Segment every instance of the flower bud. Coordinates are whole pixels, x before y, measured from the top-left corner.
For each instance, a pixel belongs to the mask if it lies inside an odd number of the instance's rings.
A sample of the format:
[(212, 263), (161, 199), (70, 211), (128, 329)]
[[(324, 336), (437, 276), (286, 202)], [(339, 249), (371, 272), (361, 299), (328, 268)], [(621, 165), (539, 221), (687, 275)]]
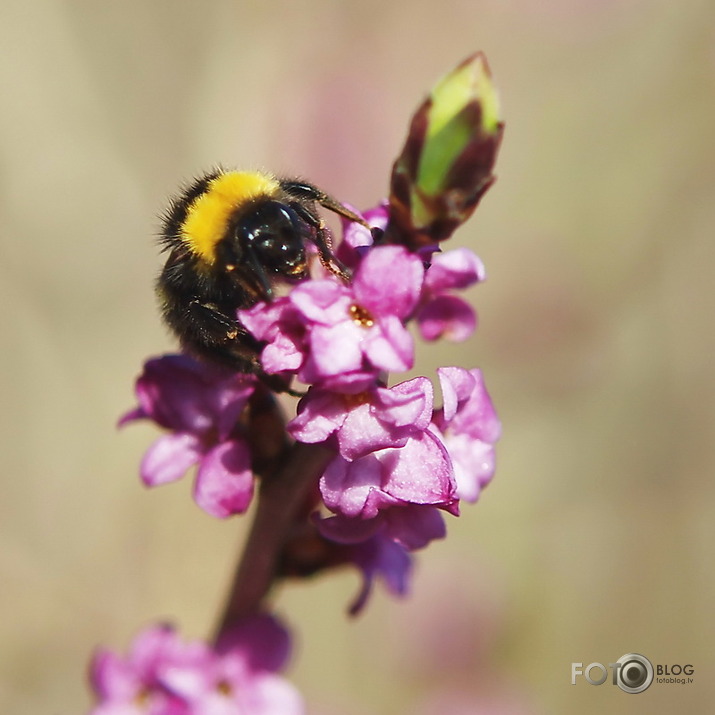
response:
[(441, 79), (413, 116), (406, 141), (401, 154), (393, 165), (389, 202), (390, 217), (386, 232), (386, 240), (416, 249), (437, 243), (448, 238), (460, 224), (467, 220), (494, 179), (492, 172), (503, 131), (498, 99), (486, 59), (479, 51), (465, 60), (451, 72)]

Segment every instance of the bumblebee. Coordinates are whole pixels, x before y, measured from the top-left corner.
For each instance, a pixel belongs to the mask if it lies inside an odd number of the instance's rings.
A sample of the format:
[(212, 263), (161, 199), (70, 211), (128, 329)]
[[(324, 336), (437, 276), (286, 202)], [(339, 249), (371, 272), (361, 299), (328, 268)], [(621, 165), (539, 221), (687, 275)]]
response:
[(309, 244), (314, 244), (323, 266), (346, 281), (349, 275), (332, 253), (330, 235), (324, 221), (317, 212), (318, 205), (369, 228), (362, 218), (315, 186), (298, 179), (280, 179), (263, 172), (216, 170), (197, 179), (172, 201), (164, 217), (160, 240), (169, 256), (156, 284), (165, 321), (189, 353), (240, 372), (262, 374), (259, 358), (262, 346), (237, 319), (237, 310), (249, 308), (259, 301), (271, 301), (279, 283), (295, 283), (309, 276)]

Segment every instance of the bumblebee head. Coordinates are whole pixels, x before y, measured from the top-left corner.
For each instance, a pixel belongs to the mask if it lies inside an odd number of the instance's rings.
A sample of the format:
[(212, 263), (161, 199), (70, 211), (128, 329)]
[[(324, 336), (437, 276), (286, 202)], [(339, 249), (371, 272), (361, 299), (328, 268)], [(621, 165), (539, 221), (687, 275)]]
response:
[(239, 215), (219, 248), (232, 256), (224, 255), (229, 264), (233, 258), (233, 265), (241, 263), (248, 265), (257, 273), (265, 272), (282, 276), (286, 278), (303, 279), (308, 274), (305, 240), (310, 237), (310, 230), (292, 207), (280, 201), (269, 199), (258, 202), (248, 211)]
[[(222, 255), (227, 252), (226, 242), (230, 245), (239, 234), (238, 229), (243, 218), (251, 214), (255, 208), (272, 199), (280, 192), (280, 183), (272, 176), (257, 172), (233, 172), (217, 172), (200, 179), (180, 197), (173, 208), (173, 213), (178, 214), (175, 229), (175, 237), (197, 260), (200, 265), (207, 268), (213, 266), (220, 258), (225, 260), (231, 257)], [(241, 260), (242, 256), (236, 255), (232, 259)]]
[(284, 188), (285, 183), (268, 174), (259, 172), (217, 171), (197, 180), (173, 203), (165, 220), (163, 239), (174, 255), (183, 256), (205, 280), (230, 274), (232, 281), (267, 299), (272, 296), (272, 285), (276, 278), (291, 281), (302, 280), (309, 275), (306, 243), (315, 241), (315, 227), (319, 220), (313, 216), (310, 200), (294, 195)]
[(217, 170), (198, 179), (173, 201), (164, 219), (162, 241), (171, 254), (167, 262), (174, 272), (182, 271), (186, 283), (193, 282), (199, 292), (212, 291), (226, 293), (235, 289), (235, 300), (244, 304), (249, 300), (271, 299), (276, 279), (292, 283), (309, 277), (308, 245), (314, 246), (322, 264), (342, 280), (349, 280), (349, 275), (333, 255), (325, 223), (316, 211), (316, 204), (369, 228), (362, 218), (313, 185), (298, 179), (280, 179), (263, 172)]

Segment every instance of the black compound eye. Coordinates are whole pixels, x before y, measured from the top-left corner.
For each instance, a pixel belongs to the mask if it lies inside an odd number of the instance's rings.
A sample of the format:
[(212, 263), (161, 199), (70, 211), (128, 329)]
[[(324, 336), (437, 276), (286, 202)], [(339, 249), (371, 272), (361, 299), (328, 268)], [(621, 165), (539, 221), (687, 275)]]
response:
[(282, 230), (264, 229), (258, 233), (253, 243), (254, 248), (262, 263), (268, 267), (278, 270), (283, 266), (292, 265), (303, 259), (304, 254), (302, 244), (294, 234)]
[(286, 275), (294, 275), (304, 271), (306, 258), (303, 242), (303, 233), (300, 220), (292, 209), (278, 202), (268, 202), (244, 219), (240, 228), (258, 262), (266, 269)]

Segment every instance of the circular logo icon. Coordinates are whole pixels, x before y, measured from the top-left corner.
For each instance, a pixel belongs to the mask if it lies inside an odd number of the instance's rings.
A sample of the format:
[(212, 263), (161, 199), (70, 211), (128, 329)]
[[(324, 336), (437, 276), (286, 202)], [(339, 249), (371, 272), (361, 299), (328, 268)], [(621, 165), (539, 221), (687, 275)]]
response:
[(640, 693), (646, 690), (652, 684), (654, 677), (654, 670), (652, 665), (648, 659), (640, 654), (632, 653), (625, 655), (618, 659), (617, 663), (621, 664), (617, 674), (617, 685), (624, 691), (628, 693)]

